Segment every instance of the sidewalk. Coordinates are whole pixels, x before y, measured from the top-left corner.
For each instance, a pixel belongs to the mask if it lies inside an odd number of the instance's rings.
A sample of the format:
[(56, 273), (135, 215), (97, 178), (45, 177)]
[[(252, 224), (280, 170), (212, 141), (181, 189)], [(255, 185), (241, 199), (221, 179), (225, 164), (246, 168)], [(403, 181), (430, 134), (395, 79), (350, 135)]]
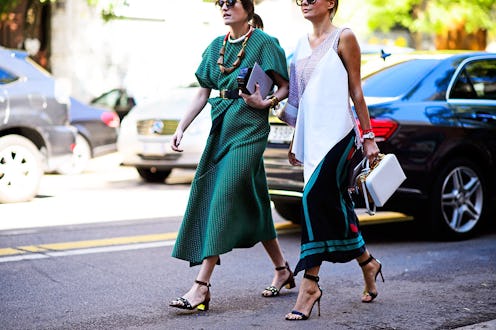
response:
[(456, 330), (478, 330), (482, 329), (487, 330), (491, 330), (496, 329), (496, 320), (490, 320), (492, 321), (485, 322), (467, 326), (456, 328)]

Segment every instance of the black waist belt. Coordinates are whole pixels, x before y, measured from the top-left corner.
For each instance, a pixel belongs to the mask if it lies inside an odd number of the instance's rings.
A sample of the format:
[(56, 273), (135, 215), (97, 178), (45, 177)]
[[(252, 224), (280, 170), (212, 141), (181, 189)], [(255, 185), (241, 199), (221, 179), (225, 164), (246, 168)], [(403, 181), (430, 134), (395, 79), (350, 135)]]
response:
[(239, 94), (239, 90), (235, 89), (231, 90), (220, 90), (219, 93), (219, 97), (225, 99), (236, 99), (240, 98)]

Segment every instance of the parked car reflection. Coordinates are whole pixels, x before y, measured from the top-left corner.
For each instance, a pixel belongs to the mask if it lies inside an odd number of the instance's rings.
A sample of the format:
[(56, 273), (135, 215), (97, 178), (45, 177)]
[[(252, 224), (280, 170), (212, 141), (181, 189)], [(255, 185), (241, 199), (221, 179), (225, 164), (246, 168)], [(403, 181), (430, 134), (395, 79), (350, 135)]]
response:
[(189, 87), (173, 89), (159, 99), (144, 102), (136, 105), (122, 121), (118, 141), (118, 150), (123, 158), (122, 165), (135, 167), (142, 178), (148, 182), (164, 182), (174, 168), (196, 168), (206, 143), (211, 123), (210, 116), (210, 105), (206, 106), (185, 132), (181, 145), (184, 150), (182, 153), (171, 151), (170, 142), (180, 120), (198, 91), (198, 88)]
[[(409, 54), (398, 63), (364, 78), (363, 88), (371, 116), (372, 126), (382, 153), (394, 153), (398, 158), (407, 176), (407, 180), (386, 204), (385, 209), (400, 211), (415, 215), (418, 220), (425, 221), (426, 229), (450, 238), (465, 238), (476, 232), (492, 216), (496, 199), (496, 91), (496, 54), (485, 53), (433, 54)], [(271, 197), (277, 210), (285, 217), (296, 222), (300, 222), (301, 192), (303, 187), (302, 168), (290, 166), (287, 160), (287, 151), (293, 130), (278, 121), (271, 124), (271, 133), (265, 159)], [(390, 57), (396, 63), (395, 56)]]

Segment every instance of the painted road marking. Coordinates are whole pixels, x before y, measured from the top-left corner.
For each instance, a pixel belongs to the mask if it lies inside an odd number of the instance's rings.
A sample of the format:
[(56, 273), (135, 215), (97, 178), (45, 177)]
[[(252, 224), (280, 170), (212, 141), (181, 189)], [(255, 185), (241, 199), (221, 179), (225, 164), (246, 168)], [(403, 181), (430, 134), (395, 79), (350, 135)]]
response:
[[(24, 246), (14, 247), (0, 248), (0, 263), (18, 261), (77, 255), (108, 252), (124, 251), (159, 247), (172, 246), (177, 236), (177, 232), (157, 234), (109, 238), (104, 239), (77, 241)], [(413, 218), (400, 213), (392, 212), (380, 212), (374, 216), (370, 216), (366, 214), (357, 214), (361, 225), (381, 223), (397, 222), (399, 219), (403, 221), (413, 220)], [(297, 232), (300, 230), (300, 226), (289, 222), (275, 223), (275, 227), (279, 235)]]
[(44, 259), (48, 258), (81, 255), (110, 252), (114, 252), (134, 250), (153, 248), (170, 246), (174, 245), (175, 240), (169, 241), (154, 242), (146, 243), (128, 244), (124, 245), (110, 246), (90, 248), (69, 250), (65, 251), (59, 251), (39, 253), (26, 254), (16, 255), (12, 256), (0, 257), (0, 263), (20, 261), (27, 260), (40, 259)]

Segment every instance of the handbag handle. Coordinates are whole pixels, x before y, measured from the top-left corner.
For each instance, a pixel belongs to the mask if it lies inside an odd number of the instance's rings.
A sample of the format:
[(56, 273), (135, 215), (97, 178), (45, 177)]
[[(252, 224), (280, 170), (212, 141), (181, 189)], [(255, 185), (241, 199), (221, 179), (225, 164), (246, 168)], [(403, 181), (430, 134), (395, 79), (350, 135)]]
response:
[[(376, 207), (375, 203), (369, 203), (369, 201), (368, 194), (366, 188), (365, 181), (363, 181), (361, 182), (362, 188), (366, 209), (366, 213), (372, 216), (376, 214)], [(370, 205), (370, 204), (372, 204), (372, 209)]]
[(364, 157), (360, 163), (363, 168), (361, 172), (357, 178), (360, 182), (361, 188), (364, 198), (365, 205), (366, 209), (366, 213), (372, 216), (376, 214), (376, 207), (375, 203), (369, 201), (369, 199), (366, 184), (366, 178), (370, 173), (379, 163), (385, 155), (380, 153), (375, 161), (371, 165), (367, 157)]

